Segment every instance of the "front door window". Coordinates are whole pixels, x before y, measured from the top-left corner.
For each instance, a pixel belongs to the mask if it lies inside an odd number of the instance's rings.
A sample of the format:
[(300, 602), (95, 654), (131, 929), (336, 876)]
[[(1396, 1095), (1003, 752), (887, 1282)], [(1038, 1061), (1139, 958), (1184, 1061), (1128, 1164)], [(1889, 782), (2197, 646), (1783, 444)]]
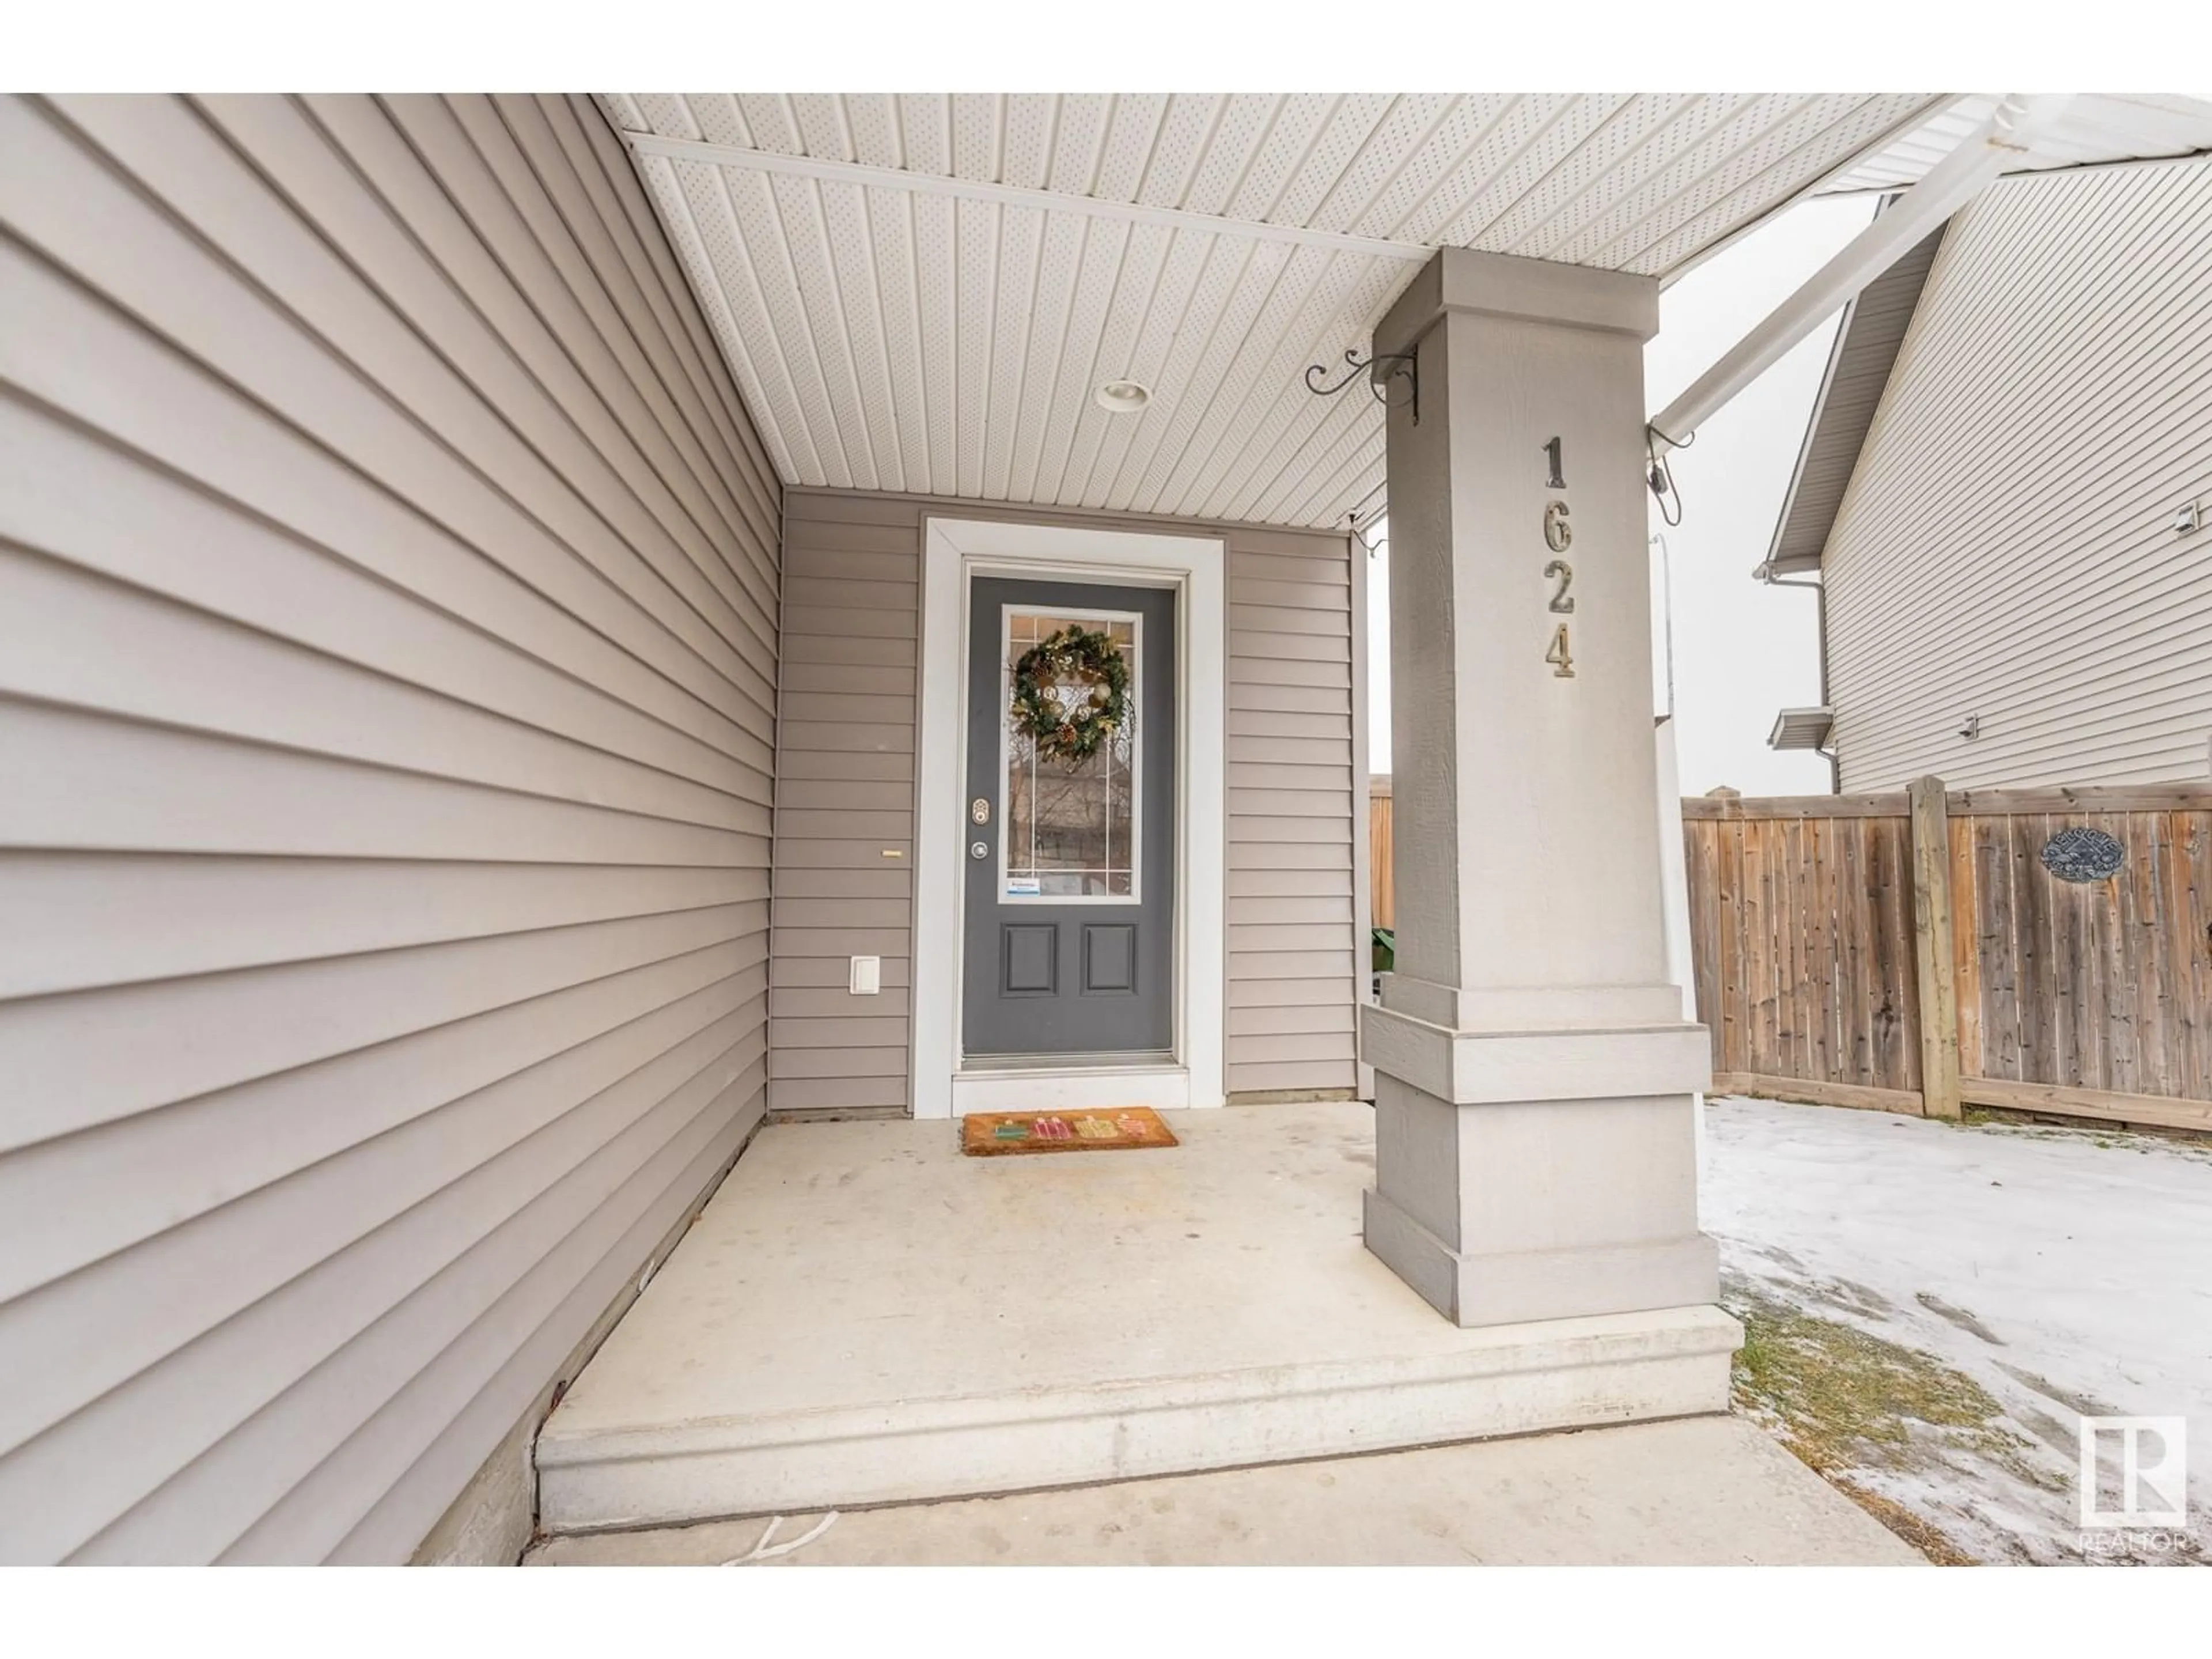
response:
[[(1121, 725), (1098, 750), (1074, 766), (1041, 753), (1030, 732), (1010, 719), (1004, 726), (1006, 753), (1000, 835), (1004, 896), (1010, 901), (1076, 899), (1136, 902), (1139, 896), (1142, 720)], [(1006, 700), (1011, 704), (1012, 666), (1031, 647), (1070, 626), (1106, 635), (1119, 651), (1131, 672), (1130, 702), (1142, 708), (1145, 672), (1139, 645), (1141, 615), (1042, 611), (1004, 606)], [(1062, 708), (1077, 708), (1091, 695), (1091, 686), (1073, 681), (1047, 689)]]

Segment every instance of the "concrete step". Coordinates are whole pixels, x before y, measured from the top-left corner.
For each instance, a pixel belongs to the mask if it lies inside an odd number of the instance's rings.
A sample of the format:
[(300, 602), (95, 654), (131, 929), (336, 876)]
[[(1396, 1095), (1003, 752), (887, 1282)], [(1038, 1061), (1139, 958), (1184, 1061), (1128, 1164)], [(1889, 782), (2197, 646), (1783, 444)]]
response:
[(611, 1431), (550, 1425), (538, 1443), (541, 1525), (555, 1533), (1013, 1492), (1435, 1444), (1544, 1430), (1675, 1417), (1712, 1411), (1739, 1335), (1734, 1322), (1713, 1309), (1491, 1328), (1449, 1354), (1379, 1354), (1358, 1361), (1291, 1364), (953, 1398), (897, 1400), (813, 1411), (669, 1422)]
[(1737, 1325), (1710, 1306), (1462, 1331), (1443, 1320), (1359, 1244), (1358, 1216), (1372, 1115), (1356, 1104), (1176, 1114), (1177, 1150), (1015, 1159), (961, 1159), (948, 1124), (793, 1126), (766, 1130), (555, 1413), (537, 1444), (541, 1524), (556, 1534), (1006, 1492), (1723, 1411)]
[(751, 1558), (766, 1565), (1926, 1565), (1919, 1554), (1742, 1418), (1710, 1417), (1038, 1492), (823, 1514), (787, 1511), (770, 1537), (763, 1519), (550, 1538), (528, 1553), (526, 1565), (716, 1565)]

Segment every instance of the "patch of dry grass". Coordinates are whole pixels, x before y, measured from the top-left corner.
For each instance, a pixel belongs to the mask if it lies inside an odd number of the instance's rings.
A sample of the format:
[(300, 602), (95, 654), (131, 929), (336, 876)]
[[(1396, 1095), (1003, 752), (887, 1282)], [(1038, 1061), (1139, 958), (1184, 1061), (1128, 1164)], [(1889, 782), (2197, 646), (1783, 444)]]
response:
[(1767, 1423), (1792, 1453), (1938, 1565), (1971, 1565), (1972, 1561), (1930, 1522), (1850, 1478), (1855, 1471), (1923, 1469), (1945, 1449), (1970, 1454), (2026, 1474), (2020, 1455), (2027, 1443), (2002, 1424), (2002, 1408), (1992, 1396), (1970, 1377), (1929, 1356), (1835, 1321), (1818, 1317), (1745, 1285), (1735, 1285), (1724, 1300), (1746, 1328), (1745, 1342), (1734, 1364), (1733, 1394), (1737, 1409)]
[(1917, 1550), (1935, 1565), (1968, 1566), (1979, 1564), (1955, 1546), (1939, 1528), (1895, 1500), (1870, 1491), (1853, 1480), (1830, 1472), (1823, 1477), (1855, 1501), (1889, 1530)]

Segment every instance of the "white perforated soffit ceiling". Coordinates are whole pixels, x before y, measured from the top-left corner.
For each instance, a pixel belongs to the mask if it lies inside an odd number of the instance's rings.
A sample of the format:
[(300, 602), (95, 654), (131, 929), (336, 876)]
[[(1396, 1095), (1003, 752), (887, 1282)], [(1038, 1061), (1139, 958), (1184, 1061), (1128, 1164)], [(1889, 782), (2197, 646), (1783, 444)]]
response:
[[(602, 94), (602, 107), (626, 137), (783, 479), (793, 483), (1330, 528), (1379, 503), (1382, 482), (1382, 411), (1360, 388), (1326, 400), (1307, 392), (1303, 370), (1358, 346), (1431, 249), (1456, 245), (1669, 277), (1778, 208), (1815, 189), (1881, 187), (1913, 179), (1987, 113), (1929, 94)], [(2212, 145), (2204, 107), (2172, 100), (2105, 100), (2065, 161)], [(1102, 382), (1127, 380), (1153, 394), (1140, 415), (1110, 415), (1093, 397)]]

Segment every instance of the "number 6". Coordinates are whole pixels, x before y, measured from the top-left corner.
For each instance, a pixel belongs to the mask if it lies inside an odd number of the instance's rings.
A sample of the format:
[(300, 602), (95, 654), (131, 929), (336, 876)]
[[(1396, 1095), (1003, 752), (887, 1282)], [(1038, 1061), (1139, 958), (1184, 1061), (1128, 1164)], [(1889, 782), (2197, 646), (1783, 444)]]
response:
[(1572, 539), (1571, 530), (1568, 522), (1569, 507), (1564, 501), (1554, 500), (1546, 506), (1543, 519), (1543, 531), (1547, 544), (1553, 553), (1563, 553), (1569, 550)]

